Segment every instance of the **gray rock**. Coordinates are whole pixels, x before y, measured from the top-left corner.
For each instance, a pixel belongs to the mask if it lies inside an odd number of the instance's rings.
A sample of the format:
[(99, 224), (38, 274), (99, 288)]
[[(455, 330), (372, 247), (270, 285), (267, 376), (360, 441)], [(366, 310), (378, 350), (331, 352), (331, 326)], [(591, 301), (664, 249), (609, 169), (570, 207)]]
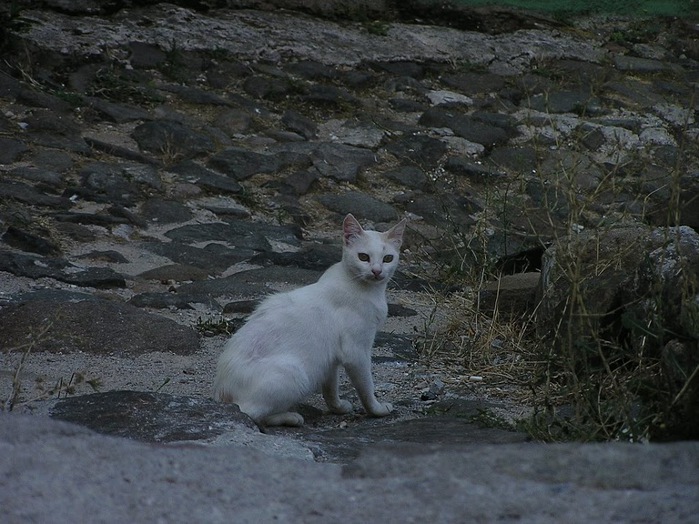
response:
[(573, 113), (581, 115), (596, 116), (606, 113), (605, 109), (603, 108), (601, 100), (586, 91), (557, 91), (555, 92), (535, 95), (528, 100), (528, 107), (535, 110), (543, 112), (560, 113)]
[(536, 304), (536, 296), (539, 283), (540, 273), (536, 272), (529, 272), (510, 275), (505, 275), (493, 282), (486, 282), (479, 291), (479, 310), (489, 315), (499, 315), (505, 318), (524, 318), (531, 313), (533, 308)]
[[(70, 54), (98, 56), (102, 47), (127, 47), (132, 41), (149, 45), (177, 40), (179, 52), (212, 49), (231, 53), (242, 60), (259, 61), (264, 58), (277, 63), (284, 56), (292, 56), (331, 65), (356, 66), (364, 61), (405, 70), (414, 69), (414, 75), (424, 67), (420, 64), (431, 61), (439, 62), (448, 56), (459, 56), (467, 63), (487, 66), (492, 73), (515, 75), (530, 68), (533, 62), (554, 59), (573, 59), (598, 63), (607, 55), (597, 41), (562, 32), (543, 29), (524, 29), (513, 34), (491, 35), (443, 27), (410, 24), (392, 23), (391, 38), (371, 34), (358, 25), (343, 25), (327, 20), (297, 18), (282, 10), (275, 12), (256, 12), (241, 18), (229, 12), (221, 12), (215, 20), (190, 10), (158, 5), (146, 9), (151, 17), (167, 21), (155, 27), (144, 27), (130, 22), (129, 17), (90, 17), (89, 29), (101, 36), (98, 43), (80, 22), (67, 15), (58, 13), (18, 35), (23, 39), (40, 43), (44, 49)], [(255, 27), (256, 31), (250, 31), (251, 22)]]
[(296, 267), (313, 270), (319, 270), (323, 271), (340, 260), (342, 251), (340, 245), (324, 244), (312, 244), (311, 246), (296, 252), (269, 252), (261, 253), (250, 259), (250, 263), (264, 265), (270, 265), (286, 267)]
[(418, 315), (417, 311), (407, 307), (398, 304), (388, 303), (388, 317), (412, 317)]
[(441, 194), (437, 191), (437, 194), (424, 194), (407, 195), (407, 199), (400, 201), (401, 205), (408, 211), (423, 218), (427, 223), (442, 227), (445, 223), (457, 225), (461, 227), (468, 227), (476, 222), (472, 216), (483, 208), (475, 200), (464, 196), (448, 194)]
[(600, 149), (603, 145), (607, 143), (607, 137), (601, 129), (597, 127), (582, 127), (581, 129), (584, 133), (580, 141), (591, 151), (596, 151)]
[(488, 94), (497, 92), (505, 87), (505, 80), (502, 76), (489, 73), (467, 72), (462, 73), (448, 74), (441, 76), (439, 81), (448, 87), (453, 88), (466, 95)]
[(650, 108), (663, 102), (662, 96), (652, 90), (646, 83), (636, 79), (626, 78), (623, 80), (613, 80), (604, 84), (604, 94), (603, 99), (609, 99), (609, 102), (617, 106), (626, 107), (630, 109), (639, 107), (642, 108)]
[(281, 121), (287, 128), (301, 135), (308, 140), (315, 138), (318, 131), (318, 126), (314, 121), (292, 110), (288, 110), (283, 115)]
[(229, 197), (209, 197), (196, 200), (196, 204), (199, 208), (208, 210), (217, 215), (224, 218), (236, 218), (238, 219), (250, 217), (250, 213), (247, 208), (240, 204), (235, 200)]
[(329, 80), (337, 77), (338, 73), (334, 68), (319, 62), (310, 60), (303, 60), (289, 64), (285, 69), (285, 70), (296, 76), (310, 80)]
[(398, 60), (394, 61), (377, 61), (370, 64), (375, 69), (381, 71), (385, 71), (393, 75), (398, 76), (400, 75), (412, 78), (419, 79), (423, 77), (425, 73), (425, 69), (424, 65), (416, 62), (404, 60)]
[(97, 297), (87, 293), (66, 290), (54, 289), (39, 289), (39, 290), (21, 293), (14, 296), (4, 304), (20, 304), (32, 301), (43, 301), (59, 303), (64, 302), (76, 302), (97, 300)]
[(293, 164), (301, 167), (305, 161), (310, 163), (320, 176), (328, 177), (345, 182), (354, 182), (362, 170), (376, 163), (377, 159), (375, 153), (369, 149), (338, 143), (322, 142), (318, 143), (304, 142), (282, 144), (269, 149), (288, 165)]
[(112, 263), (128, 263), (128, 259), (118, 252), (113, 250), (93, 250), (93, 251), (77, 256), (78, 259), (85, 260), (102, 261)]
[(318, 201), (330, 210), (340, 214), (352, 213), (359, 219), (366, 219), (378, 222), (389, 222), (395, 220), (398, 216), (396, 210), (390, 205), (382, 202), (364, 193), (353, 191), (340, 194), (326, 194), (318, 197)]
[[(69, 114), (71, 107), (66, 102), (62, 102), (59, 107), (53, 107), (49, 109), (37, 109), (28, 115), (24, 119), (27, 131), (32, 135), (44, 135), (45, 140), (50, 140), (52, 136), (67, 137), (77, 139), (80, 135), (80, 128), (76, 121)], [(45, 104), (48, 106), (52, 104)]]
[(198, 88), (187, 86), (171, 84), (172, 85), (163, 85), (159, 86), (159, 89), (176, 94), (181, 99), (185, 102), (200, 105), (222, 106), (226, 106), (230, 105), (230, 101), (217, 94)]
[(236, 194), (242, 192), (242, 187), (238, 182), (231, 178), (209, 169), (193, 161), (189, 160), (178, 164), (169, 168), (170, 171), (179, 175), (185, 180), (198, 186), (205, 190), (220, 193), (227, 193)]
[(435, 90), (426, 92), (426, 98), (430, 100), (431, 106), (445, 104), (471, 106), (474, 104), (473, 99), (465, 95), (451, 91), (445, 90)]
[(209, 274), (201, 269), (196, 267), (184, 264), (172, 264), (151, 269), (138, 274), (137, 276), (143, 279), (165, 281), (183, 281), (204, 280), (208, 278)]
[(205, 270), (211, 275), (217, 274), (240, 262), (252, 257), (256, 252), (251, 249), (232, 248), (213, 242), (202, 248), (190, 246), (177, 240), (168, 243), (154, 242), (148, 242), (141, 244), (144, 249), (168, 258), (174, 262), (193, 266)]
[(410, 135), (392, 141), (386, 145), (386, 150), (395, 155), (397, 159), (404, 161), (406, 159), (426, 169), (434, 168), (447, 150), (446, 144), (438, 139), (421, 135)]
[(243, 85), (244, 91), (249, 95), (258, 99), (279, 100), (284, 98), (289, 94), (293, 92), (293, 87), (289, 80), (282, 78), (271, 78), (257, 74), (246, 79)]
[[(482, 428), (465, 417), (458, 418), (446, 416), (420, 418), (379, 425), (367, 424), (366, 418), (363, 424), (341, 429), (307, 432), (305, 439), (318, 445), (320, 458), (326, 461), (348, 464), (346, 471), (355, 472), (367, 454), (373, 455), (372, 449), (378, 446), (383, 450), (415, 449), (409, 444), (418, 445), (428, 442), (432, 446), (440, 445), (450, 447), (474, 444), (486, 441), (494, 445), (526, 442), (526, 435), (501, 429)], [(308, 418), (312, 423), (313, 417)]]
[(34, 152), (33, 157), (33, 164), (39, 169), (43, 169), (60, 173), (64, 173), (73, 167), (74, 163), (73, 157), (67, 152), (57, 151), (53, 150), (40, 149)]
[(303, 171), (295, 171), (286, 177), (280, 187), (280, 191), (287, 194), (304, 195), (309, 192), (316, 181), (321, 177), (315, 168)]
[(396, 182), (405, 187), (412, 189), (424, 190), (430, 181), (422, 169), (412, 166), (404, 166), (384, 173), (385, 177)]
[(42, 166), (41, 168), (37, 167), (21, 167), (14, 169), (10, 172), (12, 176), (18, 178), (32, 182), (38, 182), (47, 186), (57, 188), (62, 188), (64, 181), (64, 176), (60, 173), (46, 168)]
[(260, 304), (260, 300), (256, 299), (249, 300), (238, 300), (229, 302), (224, 306), (223, 310), (224, 314), (249, 314), (253, 312), (255, 308)]
[(504, 173), (493, 170), (481, 164), (472, 161), (463, 157), (450, 157), (444, 165), (445, 169), (457, 175), (464, 176), (479, 182), (492, 182), (498, 179), (506, 176)]
[(29, 149), (25, 142), (16, 139), (0, 137), (0, 164), (10, 164), (18, 160), (21, 156), (29, 151)]
[(238, 109), (228, 109), (219, 113), (214, 121), (214, 125), (230, 136), (234, 136), (246, 133), (250, 130), (253, 120), (250, 111)]
[(419, 358), (418, 353), (413, 343), (413, 337), (404, 335), (400, 335), (392, 333), (378, 332), (375, 339), (375, 347), (380, 347), (390, 351), (391, 356), (382, 357), (376, 356), (372, 357), (372, 361), (378, 362), (382, 361), (397, 362), (416, 362)]
[(536, 150), (531, 147), (519, 147), (505, 146), (503, 147), (497, 147), (492, 150), (488, 158), (488, 164), (492, 164), (497, 169), (515, 173), (526, 174), (532, 174), (538, 167), (538, 160)]
[(46, 207), (62, 209), (68, 209), (72, 204), (67, 198), (50, 195), (45, 194), (29, 184), (9, 180), (7, 181), (0, 181), (0, 198), (10, 200), (15, 200), (24, 203), (41, 207)]
[(317, 270), (291, 266), (283, 267), (276, 267), (273, 266), (264, 268), (248, 270), (234, 274), (238, 281), (247, 284), (269, 285), (271, 283), (280, 283), (297, 287), (304, 286), (316, 282), (321, 275), (322, 271)]
[(117, 123), (122, 123), (148, 119), (150, 118), (149, 112), (139, 107), (131, 105), (121, 104), (95, 97), (87, 97), (86, 100), (90, 108), (94, 109), (103, 117), (109, 121)]
[(142, 197), (142, 189), (130, 177), (129, 167), (139, 169), (142, 165), (130, 163), (126, 164), (98, 162), (92, 162), (83, 166), (79, 173), (81, 185), (76, 187), (71, 187), (67, 190), (72, 194), (78, 195), (85, 199), (100, 202), (105, 202), (131, 206)]
[(323, 143), (313, 152), (313, 164), (321, 175), (333, 178), (337, 180), (350, 182), (355, 181), (360, 172), (365, 168), (377, 162), (377, 160), (373, 152), (369, 150), (342, 144)]
[(84, 141), (94, 150), (103, 152), (109, 155), (137, 162), (148, 165), (160, 165), (160, 161), (148, 155), (127, 147), (125, 147), (106, 141), (101, 140), (93, 137), (85, 136)]
[(122, 217), (126, 219), (128, 223), (140, 228), (144, 228), (148, 225), (142, 219), (132, 212), (124, 207), (119, 205), (113, 205), (106, 210), (112, 215), (116, 217)]
[(332, 119), (320, 125), (319, 135), (322, 139), (368, 149), (373, 149), (379, 146), (382, 142), (386, 134), (385, 130), (381, 129), (371, 122), (351, 119), (345, 120)]
[(185, 222), (191, 219), (193, 215), (191, 209), (179, 202), (157, 198), (150, 198), (144, 202), (141, 208), (141, 215), (144, 220), (155, 223), (166, 224), (181, 222)]
[(234, 147), (225, 150), (211, 157), (207, 163), (208, 166), (225, 174), (233, 178), (239, 182), (259, 173), (272, 173), (277, 171), (281, 166), (280, 161), (273, 155), (257, 153), (242, 148)]
[(451, 129), (456, 135), (489, 148), (506, 142), (513, 132), (499, 125), (493, 125), (473, 116), (462, 114), (450, 108), (440, 106), (436, 106), (426, 111), (419, 119), (419, 124), (426, 127), (445, 127)]
[(230, 220), (226, 223), (190, 224), (167, 231), (166, 236), (174, 241), (185, 243), (193, 243), (219, 241), (228, 243), (238, 248), (244, 248), (262, 251), (272, 250), (270, 240), (295, 246), (299, 245), (300, 231), (292, 226), (278, 226), (248, 222), (241, 220)]
[(96, 240), (96, 234), (85, 226), (75, 223), (63, 222), (57, 221), (54, 226), (56, 230), (67, 238), (81, 242), (90, 242)]
[(62, 282), (83, 287), (106, 288), (122, 288), (126, 286), (124, 277), (111, 269), (98, 267), (86, 268), (77, 267), (62, 259), (27, 255), (0, 251), (0, 269), (18, 276), (23, 276), (35, 279), (45, 277), (53, 278)]
[(560, 75), (567, 85), (574, 84), (578, 84), (584, 86), (599, 85), (607, 81), (616, 76), (616, 72), (605, 64), (597, 63), (581, 60), (561, 59), (563, 60), (552, 60), (549, 65), (556, 73)]
[(215, 149), (213, 141), (207, 136), (179, 122), (164, 120), (157, 120), (144, 123), (134, 129), (132, 136), (142, 150), (157, 154), (174, 158), (192, 158), (211, 152)]
[(131, 223), (129, 219), (123, 216), (115, 216), (111, 214), (95, 213), (62, 212), (60, 213), (54, 213), (53, 218), (58, 222), (63, 222), (88, 225), (97, 225), (105, 227), (117, 226), (121, 224), (126, 224)]
[(656, 73), (670, 70), (673, 68), (666, 63), (668, 62), (652, 59), (619, 54), (614, 56), (613, 61), (615, 67), (620, 71), (640, 73)]
[(131, 41), (128, 46), (130, 53), (130, 63), (134, 68), (141, 69), (150, 69), (158, 67), (165, 63), (168, 55), (156, 45), (150, 44), (143, 41)]
[(77, 154), (87, 156), (91, 154), (92, 150), (90, 146), (84, 138), (75, 136), (62, 136), (49, 131), (45, 131), (31, 135), (31, 141), (32, 144), (49, 148)]
[(113, 391), (109, 392), (65, 398), (57, 401), (51, 409), (50, 414), (53, 418), (81, 425), (99, 433), (153, 443), (184, 442), (188, 441), (211, 442), (224, 433), (230, 431), (257, 431), (256, 425), (233, 404), (225, 404), (208, 399), (172, 396), (167, 394), (130, 391)]
[(428, 104), (419, 101), (406, 98), (392, 98), (388, 101), (391, 108), (398, 112), (413, 113), (422, 113), (428, 109)]
[[(224, 298), (228, 299), (255, 298), (269, 294), (272, 290), (259, 282), (256, 278), (254, 283), (247, 282), (238, 274), (234, 274), (230, 276), (212, 279), (204, 281), (198, 281), (182, 285), (177, 289), (177, 293), (187, 297), (187, 301), (191, 297), (211, 297), (211, 299), (219, 299)], [(201, 302), (201, 298), (196, 301)]]
[(31, 300), (5, 308), (0, 311), (0, 345), (9, 348), (18, 348), (27, 343), (27, 334), (32, 335), (33, 350), (56, 352), (86, 352), (103, 355), (115, 354), (121, 356), (149, 353), (155, 349), (181, 354), (191, 354), (198, 350), (199, 344), (198, 336), (192, 329), (178, 324), (161, 316), (144, 312), (133, 306), (103, 299), (76, 302), (63, 300)]
[(44, 255), (56, 255), (60, 253), (59, 245), (44, 237), (48, 236), (46, 232), (35, 233), (26, 229), (10, 225), (0, 237), (8, 245), (23, 251), (27, 251)]
[(140, 308), (193, 310), (196, 309), (193, 304), (203, 305), (215, 312), (221, 311), (221, 306), (211, 295), (206, 294), (171, 292), (160, 293), (156, 292), (145, 292), (143, 293), (138, 293), (128, 300), (128, 304)]
[(302, 98), (307, 103), (323, 106), (335, 106), (340, 108), (360, 103), (358, 99), (345, 89), (330, 85), (324, 85), (318, 84), (310, 87)]
[[(307, 522), (408, 520), (417, 516), (440, 521), (486, 521), (514, 519), (535, 522), (635, 522), (645, 520), (691, 523), (699, 509), (696, 493), (699, 482), (699, 447), (694, 443), (637, 446), (621, 444), (577, 445), (538, 445), (532, 444), (470, 445), (380, 444), (364, 451), (352, 465), (344, 467), (276, 456), (253, 449), (243, 442), (215, 449), (192, 446), (151, 444), (97, 434), (80, 426), (42, 417), (0, 414), (0, 441), (7, 452), (0, 455), (0, 474), (13, 480), (11, 490), (0, 490), (0, 502), (8, 523), (35, 521), (71, 522), (77, 519), (105, 522), (152, 522), (161, 517), (171, 522), (227, 522), (233, 514), (239, 522), (303, 521)], [(361, 493), (362, 504), (347, 503), (347, 493)]]

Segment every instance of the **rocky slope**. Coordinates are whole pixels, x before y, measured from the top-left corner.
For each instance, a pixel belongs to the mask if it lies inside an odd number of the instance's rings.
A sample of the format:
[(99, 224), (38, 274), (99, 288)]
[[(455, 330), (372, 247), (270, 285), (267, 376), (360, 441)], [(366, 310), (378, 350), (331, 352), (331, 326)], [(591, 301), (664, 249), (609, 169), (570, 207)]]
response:
[[(699, 73), (696, 27), (684, 21), (579, 20), (574, 28), (521, 14), (479, 14), (487, 33), (443, 26), (389, 21), (336, 21), (295, 10), (200, 9), (203, 4), (142, 2), (106, 12), (98, 3), (50, 1), (37, 8), (30, 2), (5, 33), (8, 43), (0, 75), (0, 369), (0, 398), (15, 411), (46, 413), (108, 433), (156, 443), (194, 441), (224, 447), (222, 460), (243, 445), (296, 459), (349, 463), (377, 442), (393, 443), (394, 450), (365, 455), (364, 464), (345, 471), (348, 481), (338, 481), (335, 468), (307, 470), (339, 490), (376, 490), (378, 467), (395, 482), (396, 506), (411, 497), (409, 470), (434, 472), (450, 461), (448, 453), (431, 448), (424, 463), (398, 443), (443, 444), (462, 453), (470, 443), (520, 443), (524, 435), (470, 424), (484, 409), (510, 416), (519, 407), (503, 398), (503, 387), (471, 380), (474, 369), (428, 365), (417, 353), (415, 335), (451, 312), (434, 309), (433, 289), (443, 289), (445, 271), (473, 258), (520, 270), (521, 255), (536, 253), (526, 269), (537, 269), (543, 247), (570, 232), (623, 225), (699, 227), (696, 200), (699, 183), (695, 87)], [(377, 341), (375, 367), (379, 394), (397, 405), (395, 417), (370, 421), (359, 412), (343, 417), (321, 415), (319, 398), (304, 406), (307, 428), (261, 435), (238, 414), (207, 401), (216, 357), (229, 332), (263, 294), (312, 281), (339, 256), (338, 225), (347, 211), (380, 230), (404, 215), (412, 219), (402, 267), (390, 291), (391, 318)], [(659, 472), (656, 483), (638, 488), (615, 479), (603, 484), (600, 505), (583, 505), (585, 520), (621, 520), (670, 511), (677, 521), (690, 519), (694, 476), (668, 483)], [(62, 426), (3, 416), (2, 428), (16, 425), (22, 436), (41, 429), (71, 448), (71, 441), (112, 449), (115, 457), (135, 451), (126, 444)], [(594, 483), (597, 465), (573, 477), (537, 477), (531, 495), (541, 500), (572, 481), (569, 507), (576, 507)], [(613, 446), (609, 463), (631, 461), (638, 483), (664, 462), (665, 453)], [(19, 522), (33, 465), (5, 460), (4, 471), (21, 478), (18, 499), (5, 492)], [(501, 453), (534, 468), (548, 451), (529, 444), (507, 444)], [(279, 500), (267, 516), (323, 517), (316, 500), (304, 509)], [(466, 482), (480, 489), (504, 482), (503, 493), (516, 491), (518, 472), (503, 480), (495, 474)], [(3, 437), (15, 456), (51, 454), (42, 440), (25, 449), (8, 433)], [(465, 511), (455, 494), (431, 513), (446, 520)], [(545, 517), (522, 499), (496, 515)], [(379, 499), (363, 513), (329, 503), (329, 515), (380, 516)], [(613, 494), (618, 489), (648, 489), (653, 495), (620, 502)], [(203, 457), (172, 447), (193, 470)], [(545, 518), (575, 520), (561, 505)], [(697, 447), (688, 443), (680, 452), (696, 461)], [(428, 406), (450, 417), (423, 418)], [(574, 449), (562, 447), (550, 451), (561, 460)], [(461, 278), (448, 289), (460, 290), (474, 284)], [(422, 490), (445, 481), (425, 476)], [(676, 487), (673, 509), (661, 501)], [(585, 205), (571, 211), (570, 194)], [(490, 512), (472, 509), (473, 518), (487, 518)], [(37, 521), (53, 507), (46, 498)], [(242, 506), (228, 499), (223, 513)], [(277, 467), (248, 449), (255, 461)], [(542, 467), (550, 473), (560, 466), (554, 461)], [(83, 397), (98, 385), (103, 395)], [(449, 479), (467, 475), (456, 467)], [(409, 504), (403, 514), (421, 514)]]

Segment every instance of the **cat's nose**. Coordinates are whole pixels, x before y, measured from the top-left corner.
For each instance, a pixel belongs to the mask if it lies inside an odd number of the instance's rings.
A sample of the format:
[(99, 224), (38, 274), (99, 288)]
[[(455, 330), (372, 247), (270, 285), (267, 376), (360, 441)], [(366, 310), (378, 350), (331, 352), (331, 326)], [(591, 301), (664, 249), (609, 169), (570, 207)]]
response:
[(372, 271), (373, 275), (374, 273), (375, 278), (379, 279), (381, 275), (382, 271), (382, 269), (380, 268), (376, 268), (372, 269)]

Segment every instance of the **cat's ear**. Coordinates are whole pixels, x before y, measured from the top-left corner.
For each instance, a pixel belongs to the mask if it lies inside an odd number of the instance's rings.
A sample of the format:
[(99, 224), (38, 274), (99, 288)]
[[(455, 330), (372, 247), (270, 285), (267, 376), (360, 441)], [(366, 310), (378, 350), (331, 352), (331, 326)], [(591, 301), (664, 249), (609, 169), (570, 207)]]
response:
[(364, 231), (360, 224), (352, 214), (348, 214), (345, 218), (343, 222), (343, 231), (344, 245), (349, 246), (357, 238), (363, 235)]
[(399, 249), (402, 243), (403, 236), (407, 222), (406, 219), (404, 219), (384, 233), (386, 240), (392, 244), (398, 249)]

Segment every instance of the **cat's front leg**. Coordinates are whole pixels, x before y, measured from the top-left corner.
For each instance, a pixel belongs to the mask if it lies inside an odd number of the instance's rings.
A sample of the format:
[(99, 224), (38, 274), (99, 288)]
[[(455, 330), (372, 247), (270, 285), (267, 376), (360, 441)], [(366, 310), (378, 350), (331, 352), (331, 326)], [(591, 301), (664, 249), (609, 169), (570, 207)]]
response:
[(323, 396), (327, 405), (332, 413), (341, 414), (345, 414), (351, 412), (353, 408), (350, 402), (339, 397), (338, 377), (339, 373), (339, 367), (335, 366), (330, 372), (326, 381), (323, 385), (322, 390)]
[(344, 366), (352, 382), (366, 411), (372, 416), (381, 417), (389, 415), (393, 409), (392, 404), (379, 402), (375, 396), (375, 389), (373, 379), (371, 373), (371, 359), (370, 354), (364, 354), (350, 362), (346, 362)]

